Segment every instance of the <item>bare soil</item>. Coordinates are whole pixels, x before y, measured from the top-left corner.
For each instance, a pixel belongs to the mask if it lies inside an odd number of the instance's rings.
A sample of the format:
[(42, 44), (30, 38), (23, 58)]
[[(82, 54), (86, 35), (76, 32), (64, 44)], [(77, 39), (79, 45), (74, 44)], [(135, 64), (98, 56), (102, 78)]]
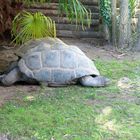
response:
[(93, 60), (99, 58), (105, 60), (136, 60), (140, 59), (140, 51), (135, 52), (131, 51), (125, 51), (117, 50), (117, 49), (112, 47), (112, 46), (107, 44), (107, 43), (102, 40), (99, 43), (99, 40), (91, 40), (85, 39), (81, 40), (75, 39), (62, 39), (64, 42), (70, 45), (75, 45), (79, 47), (85, 54)]
[[(30, 95), (37, 93), (34, 91), (37, 91), (41, 88), (39, 86), (35, 85), (12, 85), (14, 86), (6, 87), (0, 86), (0, 106), (1, 106), (6, 102), (10, 100), (13, 100), (21, 98), (19, 97), (25, 96), (25, 94)], [(24, 95), (22, 94), (24, 93)]]
[[(103, 43), (102, 45), (99, 45), (97, 40), (97, 43), (96, 40), (88, 42), (90, 41), (86, 40), (70, 39), (69, 39), (62, 39), (64, 42), (70, 45), (75, 45), (79, 47), (87, 56), (93, 60), (100, 59), (112, 61), (110, 60), (116, 60), (116, 59), (120, 61), (122, 60), (126, 60), (131, 61), (139, 59), (140, 61), (140, 52), (126, 52), (120, 53), (122, 52), (117, 52), (115, 49), (110, 46)], [(36, 93), (32, 91), (36, 91), (40, 89), (40, 87), (39, 86), (31, 85), (12, 85), (14, 86), (6, 87), (0, 86), (0, 106), (1, 106), (6, 102), (8, 101), (16, 98), (22, 96), (23, 91), (25, 96), (25, 92), (26, 93), (29, 95), (33, 93), (35, 94)]]

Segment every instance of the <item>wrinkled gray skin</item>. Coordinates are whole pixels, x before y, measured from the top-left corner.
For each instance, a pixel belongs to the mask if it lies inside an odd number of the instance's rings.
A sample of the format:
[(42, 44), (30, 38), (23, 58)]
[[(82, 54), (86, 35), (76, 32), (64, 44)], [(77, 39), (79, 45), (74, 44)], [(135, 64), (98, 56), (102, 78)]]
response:
[(67, 85), (80, 83), (83, 86), (97, 87), (101, 87), (105, 86), (109, 84), (109, 80), (106, 78), (100, 75), (99, 71), (96, 68), (94, 64), (80, 49), (75, 46), (69, 46), (60, 40), (56, 38), (55, 39), (51, 38), (42, 38), (44, 39), (33, 40), (28, 42), (19, 49), (17, 54), (21, 53), (20, 54), (21, 59), (13, 66), (8, 70), (10, 71), (5, 74), (0, 76), (0, 80), (3, 84), (4, 85), (9, 86), (19, 81), (24, 81), (31, 84), (42, 83), (48, 86), (63, 86)]

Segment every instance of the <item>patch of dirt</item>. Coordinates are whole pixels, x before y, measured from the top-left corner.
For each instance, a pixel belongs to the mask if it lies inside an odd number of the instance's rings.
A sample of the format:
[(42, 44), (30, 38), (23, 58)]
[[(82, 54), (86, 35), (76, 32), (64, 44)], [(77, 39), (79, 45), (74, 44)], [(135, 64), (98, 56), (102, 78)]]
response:
[(139, 93), (139, 88), (137, 87), (138, 88), (133, 89), (135, 88), (121, 90), (121, 88), (119, 92), (114, 94), (106, 93), (105, 93), (101, 95), (105, 98), (103, 99), (87, 99), (86, 102), (87, 105), (101, 105), (101, 104), (106, 106), (107, 105), (111, 105), (113, 101), (114, 102), (121, 102), (121, 101), (123, 102), (132, 103), (140, 105), (140, 97), (136, 95)]
[(27, 95), (35, 94), (35, 91), (37, 91), (41, 88), (39, 86), (33, 85), (12, 85), (14, 86), (6, 87), (0, 86), (0, 106), (1, 106), (6, 102), (10, 100), (12, 100), (16, 98), (17, 95), (18, 97), (23, 96), (23, 92), (25, 97)]
[(72, 39), (68, 38), (70, 39), (62, 39), (64, 42), (70, 45), (75, 45), (79, 47), (87, 56), (93, 60), (97, 60), (95, 59), (100, 58), (104, 60), (140, 60), (140, 52), (131, 52), (133, 51), (122, 52), (116, 51), (116, 49), (109, 45), (105, 43), (100, 43), (99, 40), (96, 40), (96, 43), (94, 39), (93, 41), (91, 40), (86, 40)]
[(121, 103), (122, 102), (131, 103), (135, 104), (140, 105), (140, 98), (136, 97), (135, 95), (129, 94), (117, 93), (119, 94), (110, 94), (106, 93), (108, 94), (104, 94), (105, 99), (104, 100), (100, 99), (87, 99), (85, 103), (87, 105), (91, 106), (95, 105), (99, 105), (108, 106), (106, 105), (110, 106), (114, 103), (112, 102), (117, 102)]

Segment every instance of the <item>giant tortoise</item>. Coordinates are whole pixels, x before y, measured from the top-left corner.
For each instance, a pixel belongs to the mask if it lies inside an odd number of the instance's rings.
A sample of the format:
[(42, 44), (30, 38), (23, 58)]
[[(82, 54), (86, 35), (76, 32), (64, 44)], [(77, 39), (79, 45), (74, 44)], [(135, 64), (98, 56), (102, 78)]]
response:
[(95, 66), (92, 60), (89, 59), (78, 47), (69, 45), (66, 44), (59, 39), (57, 38), (43, 38), (41, 39), (31, 40), (20, 47), (17, 51), (17, 53), (20, 57), (20, 58), (15, 66), (10, 69), (9, 72), (4, 75), (0, 75), (0, 81), (1, 81), (3, 85), (7, 85), (8, 86), (14, 84), (15, 82), (22, 81), (33, 83), (43, 83), (47, 85), (48, 86), (62, 86), (79, 83), (84, 86), (100, 87), (108, 85), (109, 79), (102, 76), (101, 77), (99, 72)]

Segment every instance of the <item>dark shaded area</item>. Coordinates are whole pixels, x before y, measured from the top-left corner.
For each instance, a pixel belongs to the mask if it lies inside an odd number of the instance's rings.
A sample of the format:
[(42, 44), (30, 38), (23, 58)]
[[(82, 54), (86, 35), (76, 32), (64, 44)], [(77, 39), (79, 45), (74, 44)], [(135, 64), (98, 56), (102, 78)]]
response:
[(17, 4), (16, 0), (0, 0), (0, 40), (6, 40), (11, 38), (11, 33), (12, 21), (16, 15), (21, 9), (22, 11), (23, 5), (21, 2), (19, 2)]

